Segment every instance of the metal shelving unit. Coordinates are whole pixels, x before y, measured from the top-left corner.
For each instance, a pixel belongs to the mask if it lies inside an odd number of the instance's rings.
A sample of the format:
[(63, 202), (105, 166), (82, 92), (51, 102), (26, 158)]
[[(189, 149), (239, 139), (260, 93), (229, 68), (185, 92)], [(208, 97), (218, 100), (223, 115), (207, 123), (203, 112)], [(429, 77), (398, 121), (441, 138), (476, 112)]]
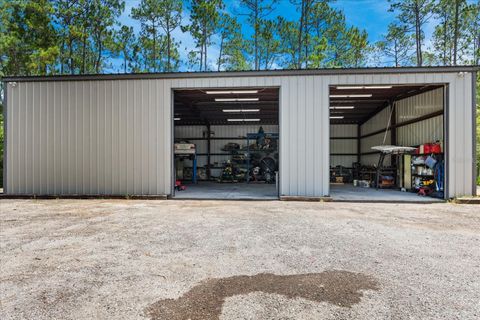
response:
[[(438, 182), (435, 175), (435, 170), (433, 174), (422, 174), (416, 173), (416, 168), (419, 167), (426, 167), (428, 166), (424, 163), (413, 163), (414, 158), (419, 157), (427, 157), (431, 155), (433, 154), (431, 154), (412, 154), (412, 161), (411, 165), (412, 175), (411, 173), (412, 180), (411, 184), (412, 186), (412, 191), (417, 191), (423, 186), (416, 186), (418, 185), (414, 182), (418, 177), (421, 181), (422, 184), (424, 182), (422, 181), (434, 180), (434, 185), (437, 181)], [(443, 161), (444, 157), (444, 153), (434, 153), (433, 155), (436, 157), (437, 162)], [(444, 178), (442, 177), (441, 185), (442, 184), (443, 186), (444, 180), (443, 182)], [(445, 190), (440, 190), (443, 191)]]
[[(251, 160), (251, 154), (254, 153), (263, 153), (270, 154), (276, 152), (278, 152), (278, 144), (279, 134), (277, 133), (249, 133), (246, 138), (247, 140), (246, 157), (247, 161), (247, 165), (246, 180), (248, 184), (250, 180)], [(250, 141), (253, 140), (257, 141), (260, 138), (272, 139), (277, 140), (277, 149), (251, 149), (250, 146)]]

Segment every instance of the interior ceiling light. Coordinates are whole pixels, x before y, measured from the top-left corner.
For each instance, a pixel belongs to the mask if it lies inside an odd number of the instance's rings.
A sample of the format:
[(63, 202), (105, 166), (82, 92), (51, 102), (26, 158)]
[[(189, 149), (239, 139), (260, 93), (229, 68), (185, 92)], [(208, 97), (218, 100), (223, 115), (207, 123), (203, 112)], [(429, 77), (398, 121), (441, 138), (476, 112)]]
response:
[(174, 121), (180, 121), (181, 119), (182, 118), (176, 117), (175, 116)]
[(228, 113), (249, 113), (260, 112), (260, 109), (223, 109), (223, 112)]
[(344, 119), (344, 116), (330, 116), (330, 119)]
[(206, 94), (254, 94), (258, 93), (258, 90), (233, 90), (229, 91), (206, 91)]
[(339, 110), (354, 109), (354, 106), (331, 106), (330, 109), (335, 110)]
[(394, 86), (337, 86), (336, 89), (343, 90), (356, 90), (373, 89), (390, 89)]
[(227, 119), (228, 122), (258, 122), (261, 120), (259, 119)]
[(218, 102), (235, 102), (252, 101), (259, 101), (259, 98), (215, 98), (215, 101)]
[(330, 95), (330, 98), (367, 98), (372, 97), (372, 94), (349, 94), (345, 95)]

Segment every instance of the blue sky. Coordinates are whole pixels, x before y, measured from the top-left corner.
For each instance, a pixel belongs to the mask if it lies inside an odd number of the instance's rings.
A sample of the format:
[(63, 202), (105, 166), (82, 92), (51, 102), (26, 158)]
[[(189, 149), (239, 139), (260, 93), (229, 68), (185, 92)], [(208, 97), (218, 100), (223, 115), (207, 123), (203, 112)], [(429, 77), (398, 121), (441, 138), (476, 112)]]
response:
[[(346, 16), (347, 24), (356, 26), (361, 29), (365, 29), (368, 33), (370, 42), (375, 42), (381, 39), (383, 34), (387, 31), (388, 24), (395, 20), (395, 13), (389, 12), (388, 10), (390, 6), (387, 0), (337, 0), (332, 3), (332, 6), (343, 11)], [(275, 11), (271, 14), (270, 18), (274, 18), (279, 15), (294, 19), (298, 18), (298, 14), (290, 2), (290, 0), (280, 0)], [(189, 34), (176, 30), (174, 34), (175, 39), (181, 42), (180, 53), (182, 60), (186, 62), (188, 51), (194, 46), (193, 41)], [(136, 32), (140, 32), (140, 27), (139, 23), (129, 17), (131, 8), (138, 6), (140, 0), (125, 0), (126, 4), (126, 9), (120, 20), (124, 24), (135, 27)], [(226, 4), (226, 11), (233, 13), (241, 11), (241, 3), (237, 0), (224, 0)], [(432, 21), (425, 27), (426, 39), (429, 39), (435, 27), (435, 22)], [(241, 16), (237, 16), (240, 22), (244, 22), (242, 28), (242, 32), (247, 35), (251, 35), (251, 30), (245, 22), (245, 18)], [(212, 46), (209, 50), (212, 59), (211, 63), (214, 68), (214, 57), (218, 51), (216, 47)], [(182, 24), (188, 24), (188, 13), (186, 10)], [(185, 72), (185, 66), (180, 69)]]

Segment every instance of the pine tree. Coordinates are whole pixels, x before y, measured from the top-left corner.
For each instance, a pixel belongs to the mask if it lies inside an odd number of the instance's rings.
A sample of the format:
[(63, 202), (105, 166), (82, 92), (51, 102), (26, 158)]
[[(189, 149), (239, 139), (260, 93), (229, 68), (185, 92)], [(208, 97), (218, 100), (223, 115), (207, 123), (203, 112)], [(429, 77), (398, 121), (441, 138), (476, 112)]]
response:
[(394, 12), (398, 12), (398, 18), (399, 20), (408, 32), (413, 32), (415, 37), (416, 57), (416, 62), (418, 66), (423, 66), (423, 47), (425, 35), (424, 32), (424, 28), (433, 15), (435, 4), (435, 0), (388, 0), (391, 4), (390, 11)]
[(226, 13), (222, 13), (220, 17), (218, 31), (219, 40), (218, 44), (219, 48), (219, 56), (217, 62), (217, 71), (226, 70), (248, 70), (249, 68), (245, 54), (246, 45), (242, 35), (240, 25), (237, 20)]
[(382, 41), (377, 42), (376, 46), (383, 54), (387, 59), (385, 62), (388, 64), (392, 64), (396, 67), (412, 64), (410, 63), (413, 61), (412, 48), (414, 45), (414, 40), (411, 35), (406, 33), (404, 27), (397, 25), (399, 24), (391, 23), (388, 28), (388, 33), (384, 37)]
[(468, 55), (468, 48), (472, 39), (469, 39), (469, 23), (470, 11), (475, 7), (468, 5), (466, 0), (441, 0), (435, 10), (436, 17), (439, 22), (435, 29), (433, 37), (433, 41), (436, 57), (439, 63), (443, 65), (456, 65), (459, 63), (464, 63)]
[(93, 10), (90, 19), (92, 20), (91, 27), (92, 47), (94, 55), (93, 64), (95, 73), (100, 73), (102, 70), (108, 53), (115, 54), (116, 47), (115, 42), (115, 37), (114, 27), (119, 26), (118, 18), (124, 10), (125, 2), (120, 0), (94, 0), (93, 5)]
[[(178, 45), (172, 37), (171, 32), (180, 24), (181, 8), (178, 1), (174, 0), (141, 0), (139, 6), (132, 9), (131, 16), (140, 22), (141, 26), (141, 32), (139, 42), (143, 59), (143, 69), (150, 72), (167, 71), (171, 71), (178, 66)], [(161, 28), (167, 35), (161, 34)]]
[(189, 52), (190, 61), (191, 65), (198, 65), (200, 71), (204, 70), (208, 70), (208, 48), (212, 43), (212, 36), (217, 32), (220, 20), (220, 12), (224, 7), (223, 0), (192, 0), (190, 7), (190, 24), (181, 28), (185, 32), (190, 32), (195, 42), (196, 48)]
[(0, 67), (1, 73), (11, 75), (37, 75), (55, 73), (55, 61), (59, 53), (59, 50), (56, 44), (57, 38), (57, 34), (51, 23), (52, 8), (48, 0), (24, 1), (10, 1), (2, 0), (0, 3)]
[(253, 30), (253, 39), (250, 43), (252, 44), (252, 49), (254, 64), (254, 70), (259, 70), (260, 66), (259, 56), (260, 48), (260, 37), (261, 23), (266, 21), (267, 16), (271, 14), (274, 10), (278, 0), (240, 0), (246, 12), (241, 14), (246, 16)]
[(122, 67), (124, 74), (136, 68), (134, 66), (135, 62), (137, 45), (136, 39), (133, 28), (129, 26), (123, 25), (115, 34), (116, 42), (117, 46), (116, 51), (120, 53), (120, 57), (122, 58)]
[(480, 64), (480, 2), (469, 5), (465, 13), (466, 17), (466, 28), (467, 30), (465, 36), (467, 55), (470, 59), (467, 63), (478, 65)]

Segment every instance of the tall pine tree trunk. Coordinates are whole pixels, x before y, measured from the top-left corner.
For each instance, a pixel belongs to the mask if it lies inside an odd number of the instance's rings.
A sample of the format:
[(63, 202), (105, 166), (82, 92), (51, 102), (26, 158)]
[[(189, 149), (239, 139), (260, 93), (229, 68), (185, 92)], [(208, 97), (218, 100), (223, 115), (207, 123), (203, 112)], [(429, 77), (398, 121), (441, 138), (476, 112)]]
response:
[(168, 18), (166, 27), (167, 31), (167, 72), (170, 72), (171, 70), (171, 43), (170, 24)]
[(259, 70), (259, 66), (258, 49), (258, 44), (259, 28), (258, 13), (259, 15), (258, 8), (258, 0), (255, 1), (254, 20), (254, 48), (255, 70)]
[(458, 52), (457, 54), (458, 49), (459, 27), (459, 4), (460, 6), (459, 0), (455, 0), (455, 5), (454, 28), (454, 32), (453, 47), (454, 45), (453, 52), (453, 65), (457, 65), (457, 60)]
[(156, 50), (156, 29), (154, 21), (152, 24), (153, 36), (153, 48), (152, 52), (153, 60), (153, 71), (156, 72), (157, 72), (157, 67)]
[(301, 57), (302, 47), (303, 47), (302, 42), (302, 38), (304, 30), (305, 8), (305, 1), (307, 0), (301, 0), (301, 9), (300, 22), (298, 36), (298, 45), (297, 64), (297, 68), (301, 70), (301, 61), (302, 61)]
[(219, 71), (221, 70), (222, 54), (223, 56), (224, 36), (222, 33), (221, 38), (221, 39), (219, 47), (219, 56), (217, 62), (217, 71)]
[(422, 50), (422, 46), (421, 37), (422, 37), (421, 30), (420, 13), (420, 9), (417, 2), (415, 4), (415, 17), (416, 43), (417, 66), (422, 66), (423, 64)]

